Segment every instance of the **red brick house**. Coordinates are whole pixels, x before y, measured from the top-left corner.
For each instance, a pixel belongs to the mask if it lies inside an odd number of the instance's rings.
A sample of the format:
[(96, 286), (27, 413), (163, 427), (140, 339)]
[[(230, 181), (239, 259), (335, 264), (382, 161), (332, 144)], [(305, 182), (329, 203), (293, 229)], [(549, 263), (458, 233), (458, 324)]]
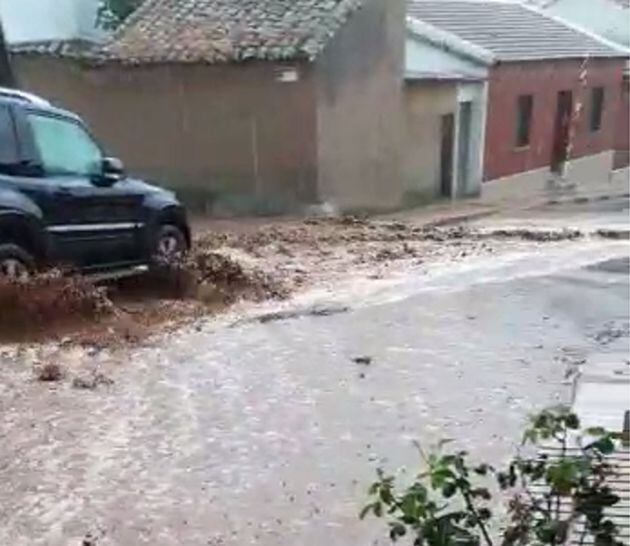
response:
[(513, 194), (586, 186), (607, 180), (611, 171), (619, 116), (622, 111), (622, 77), (628, 52), (597, 36), (566, 22), (520, 4), (499, 1), (449, 0), (417, 0), (409, 5), (408, 16), (425, 22), (485, 50), (494, 59), (488, 71), (488, 101), (485, 137), (484, 181), (497, 181), (484, 185), (483, 192)]

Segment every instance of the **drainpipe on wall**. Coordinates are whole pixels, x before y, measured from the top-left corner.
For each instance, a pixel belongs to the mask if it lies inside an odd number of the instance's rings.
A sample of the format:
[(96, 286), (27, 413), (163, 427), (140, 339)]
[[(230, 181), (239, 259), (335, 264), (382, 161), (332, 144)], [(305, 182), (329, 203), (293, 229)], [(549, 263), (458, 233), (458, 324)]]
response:
[(252, 156), (252, 165), (255, 184), (256, 196), (260, 198), (263, 190), (262, 185), (262, 180), (260, 179), (259, 164), (258, 137), (258, 127), (256, 118), (252, 115), (251, 122), (251, 134)]

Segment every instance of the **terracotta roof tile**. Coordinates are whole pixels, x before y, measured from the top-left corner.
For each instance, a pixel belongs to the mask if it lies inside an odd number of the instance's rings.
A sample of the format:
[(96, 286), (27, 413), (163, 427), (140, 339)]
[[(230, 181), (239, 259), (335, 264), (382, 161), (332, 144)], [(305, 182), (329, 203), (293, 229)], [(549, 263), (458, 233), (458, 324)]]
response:
[(259, 59), (279, 60), (300, 58), (313, 59), (364, 0), (146, 0), (105, 47), (103, 52), (106, 57), (133, 64), (160, 62), (205, 62), (212, 63)]

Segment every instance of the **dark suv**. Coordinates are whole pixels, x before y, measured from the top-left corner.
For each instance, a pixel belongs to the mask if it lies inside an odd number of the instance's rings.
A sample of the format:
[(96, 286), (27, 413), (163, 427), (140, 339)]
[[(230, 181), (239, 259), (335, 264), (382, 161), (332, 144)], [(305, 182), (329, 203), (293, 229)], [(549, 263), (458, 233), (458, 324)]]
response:
[(54, 107), (44, 99), (21, 91), (0, 88), (0, 274), (21, 278), (38, 266), (64, 264), (87, 273), (141, 269), (157, 258), (169, 258), (186, 251), (190, 244), (190, 233), (184, 209), (173, 193), (127, 176), (120, 161), (106, 156), (81, 119), (73, 113)]

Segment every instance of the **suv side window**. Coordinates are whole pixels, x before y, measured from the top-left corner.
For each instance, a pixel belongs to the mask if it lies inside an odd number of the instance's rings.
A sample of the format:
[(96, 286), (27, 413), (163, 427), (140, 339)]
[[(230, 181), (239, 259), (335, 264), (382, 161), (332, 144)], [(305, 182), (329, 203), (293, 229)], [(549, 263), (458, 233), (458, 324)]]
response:
[(11, 172), (18, 160), (18, 148), (14, 123), (9, 106), (0, 104), (0, 173)]
[(86, 130), (78, 123), (72, 120), (40, 114), (29, 111), (26, 115), (45, 174), (51, 176), (62, 176), (71, 175), (88, 177), (100, 173), (103, 155), (101, 149)]

